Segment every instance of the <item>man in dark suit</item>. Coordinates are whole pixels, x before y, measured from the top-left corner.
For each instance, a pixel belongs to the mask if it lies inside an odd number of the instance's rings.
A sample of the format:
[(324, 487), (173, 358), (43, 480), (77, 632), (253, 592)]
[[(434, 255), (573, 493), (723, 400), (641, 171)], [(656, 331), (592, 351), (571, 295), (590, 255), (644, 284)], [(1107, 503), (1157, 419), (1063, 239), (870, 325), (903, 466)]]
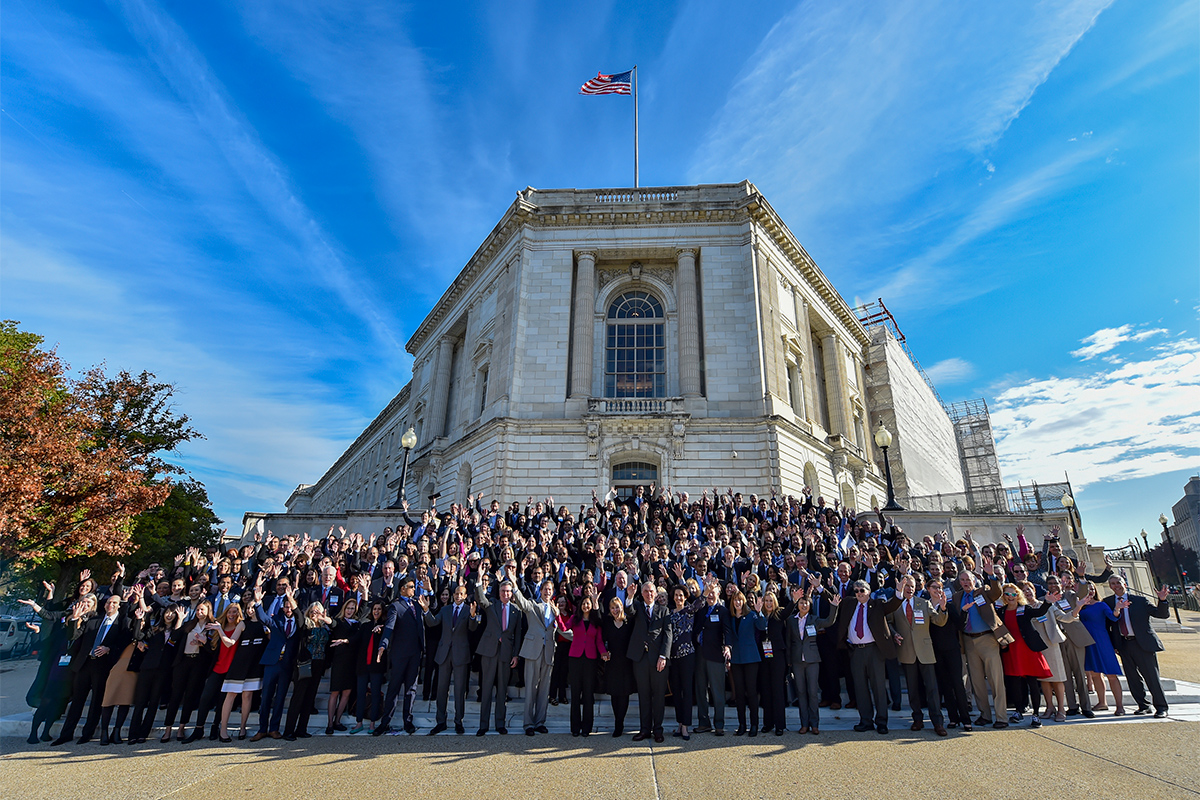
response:
[(396, 562), (388, 558), (383, 564), (380, 576), (373, 579), (370, 585), (370, 599), (375, 600), (380, 600), (385, 603), (390, 603), (396, 598), (399, 579), (396, 572)]
[(462, 735), (465, 731), (464, 719), (469, 668), (472, 654), (469, 633), (478, 627), (477, 607), (475, 603), (467, 604), (467, 590), (465, 584), (459, 584), (454, 591), (452, 602), (441, 608), (437, 614), (429, 613), (429, 597), (420, 597), (419, 604), (424, 612), (424, 620), (427, 627), (442, 627), (442, 633), (434, 658), (435, 663), (439, 666), (436, 701), (436, 723), (428, 735), (435, 735), (447, 729), (447, 712), (450, 683), (452, 677), (455, 685), (455, 732)]
[[(480, 677), (482, 690), (479, 727), (477, 737), (487, 733), (494, 691), (496, 695), (496, 728), (501, 735), (506, 734), (506, 715), (507, 689), (512, 668), (516, 668), (521, 615), (513, 600), (514, 585), (509, 581), (503, 581), (498, 590), (498, 602), (493, 602), (487, 597), (485, 583), (476, 585), (477, 600), (486, 617), (486, 625), (476, 650), (481, 659)], [(485, 573), (483, 577), (485, 581), (490, 577)]]
[(640, 716), (640, 728), (633, 741), (642, 741), (652, 736), (657, 743), (664, 742), (663, 725), (667, 679), (666, 669), (673, 639), (673, 632), (667, 607), (655, 604), (656, 588), (654, 583), (647, 581), (641, 586), (641, 596), (634, 604), (631, 611), (632, 627), (628, 656), (632, 662), (639, 700)]
[[(729, 611), (718, 601), (719, 590), (715, 584), (709, 584), (704, 593), (705, 603), (697, 609), (693, 625), (693, 638), (699, 658), (696, 664), (696, 700), (699, 723), (695, 733), (703, 733), (713, 731), (716, 736), (724, 736), (725, 678), (725, 666), (729, 658), (729, 649), (724, 640), (725, 627), (729, 619)], [(709, 714), (708, 693), (711, 689), (713, 704), (713, 714), (711, 720)]]
[(259, 662), (263, 667), (262, 690), (259, 709), (260, 716), (259, 729), (250, 741), (258, 741), (267, 737), (281, 740), (280, 726), (283, 720), (283, 711), (300, 640), (299, 633), (301, 626), (291, 599), (286, 593), (278, 614), (274, 617), (266, 613), (263, 605), (261, 587), (255, 589), (256, 615), (268, 630), (270, 634)]
[(1167, 716), (1168, 705), (1161, 684), (1156, 653), (1164, 649), (1161, 641), (1151, 627), (1150, 618), (1168, 619), (1170, 606), (1165, 602), (1169, 592), (1165, 585), (1157, 591), (1158, 603), (1152, 606), (1145, 597), (1129, 595), (1123, 576), (1113, 575), (1108, 582), (1114, 595), (1103, 600), (1117, 616), (1117, 620), (1107, 622), (1109, 634), (1121, 659), (1128, 682), (1129, 689), (1138, 706), (1135, 715), (1148, 714), (1150, 707), (1146, 700), (1145, 687), (1149, 688), (1154, 707), (1154, 718), (1163, 718)]
[(209, 599), (213, 607), (213, 615), (217, 618), (231, 605), (240, 601), (242, 593), (233, 587), (233, 579), (231, 575), (225, 574), (218, 578), (216, 590), (210, 595)]
[[(73, 677), (73, 695), (60, 736), (51, 744), (60, 745), (71, 740), (89, 694), (92, 698), (79, 744), (87, 743), (95, 733), (100, 720), (102, 701), (108, 676), (123, 650), (132, 637), (125, 619), (120, 613), (122, 598), (114, 593), (106, 599), (103, 612), (84, 621), (75, 620), (79, 633), (68, 648), (71, 658), (69, 670)], [(101, 744), (108, 744), (107, 729), (101, 733)]]
[(855, 602), (842, 602), (838, 608), (838, 648), (850, 650), (850, 663), (860, 721), (854, 728), (858, 732), (869, 731), (873, 726), (879, 734), (887, 734), (887, 714), (888, 710), (885, 661), (896, 656), (896, 646), (886, 617), (900, 607), (902, 601), (898, 596), (888, 600), (871, 598), (868, 584), (861, 579), (851, 584)]
[(376, 656), (379, 661), (390, 657), (387, 694), (382, 709), (382, 716), (371, 735), (380, 736), (392, 730), (389, 723), (394, 713), (397, 696), (403, 691), (402, 716), (404, 730), (411, 735), (416, 730), (412, 714), (412, 707), (416, 694), (415, 687), (420, 663), (425, 644), (425, 633), (421, 610), (413, 600), (416, 590), (415, 580), (409, 576), (400, 580), (398, 598), (389, 606), (384, 629)]
[(320, 602), (331, 617), (335, 617), (341, 609), (341, 604), (345, 597), (345, 592), (336, 585), (336, 568), (331, 565), (325, 567), (321, 572), (319, 585), (306, 589), (303, 596), (300, 611), (301, 617), (310, 604)]

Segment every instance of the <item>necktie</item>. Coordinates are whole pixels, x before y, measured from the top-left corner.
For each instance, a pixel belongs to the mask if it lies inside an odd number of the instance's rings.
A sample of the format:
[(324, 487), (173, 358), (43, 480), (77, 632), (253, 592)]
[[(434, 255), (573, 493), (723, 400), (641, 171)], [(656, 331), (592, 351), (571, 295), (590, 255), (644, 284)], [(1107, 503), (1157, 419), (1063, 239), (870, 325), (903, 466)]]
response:
[(861, 640), (865, 637), (865, 629), (864, 625), (865, 611), (865, 605), (860, 604), (856, 616), (855, 629), (857, 637)]
[(502, 631), (508, 627), (508, 605), (504, 604), (502, 607)]
[(911, 600), (906, 601), (906, 619), (911, 629), (914, 623), (914, 614), (912, 602)]
[(104, 639), (111, 625), (107, 617), (102, 621), (102, 623), (96, 637), (93, 651), (102, 645)]
[(452, 627), (456, 626), (459, 614), (460, 609), (460, 605), (455, 605), (452, 617)]
[(329, 593), (329, 588), (325, 588), (323, 591), (323, 598), (322, 603), (327, 604)]
[(1120, 624), (1122, 635), (1127, 636), (1133, 635), (1129, 621), (1129, 613), (1130, 609), (1127, 607), (1122, 611)]
[(285, 638), (289, 638), (292, 636), (294, 629), (294, 622), (290, 617), (285, 624)]

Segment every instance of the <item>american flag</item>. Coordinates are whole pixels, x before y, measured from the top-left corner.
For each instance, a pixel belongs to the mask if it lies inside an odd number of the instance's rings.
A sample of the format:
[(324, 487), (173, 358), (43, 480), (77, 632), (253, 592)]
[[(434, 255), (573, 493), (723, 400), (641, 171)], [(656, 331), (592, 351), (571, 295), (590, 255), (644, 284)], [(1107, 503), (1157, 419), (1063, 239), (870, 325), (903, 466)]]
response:
[(598, 72), (597, 76), (581, 86), (580, 94), (590, 95), (609, 94), (618, 94), (629, 95), (632, 91), (632, 70), (611, 75), (605, 75)]

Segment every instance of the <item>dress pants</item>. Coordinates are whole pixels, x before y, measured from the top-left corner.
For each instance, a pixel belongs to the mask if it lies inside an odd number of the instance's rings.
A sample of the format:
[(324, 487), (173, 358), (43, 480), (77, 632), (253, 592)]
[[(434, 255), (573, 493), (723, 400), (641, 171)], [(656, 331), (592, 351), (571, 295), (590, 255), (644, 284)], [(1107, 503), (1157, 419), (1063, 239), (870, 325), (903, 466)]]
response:
[(383, 705), (382, 687), (384, 674), (380, 672), (363, 672), (356, 674), (356, 720), (360, 725), (364, 719), (374, 722), (379, 720)]
[(159, 704), (164, 692), (170, 672), (169, 667), (157, 667), (148, 669), (143, 668), (139, 673), (135, 689), (133, 709), (129, 732), (129, 739), (146, 738), (153, 728), (154, 721), (157, 716)]
[(697, 660), (703, 660), (697, 653), (693, 652), (683, 656), (678, 656), (670, 661), (669, 672), (669, 681), (672, 693), (675, 715), (677, 724), (691, 726), (693, 719), (693, 696), (696, 685), (696, 668)]
[(942, 696), (945, 711), (951, 723), (962, 724), (971, 724), (971, 710), (964, 683), (962, 653), (957, 649), (935, 650), (935, 672), (938, 689)]
[(447, 725), (447, 709), (451, 679), (453, 679), (455, 699), (455, 725), (460, 726), (464, 724), (466, 696), (469, 679), (469, 661), (462, 664), (453, 664), (451, 658), (438, 664), (438, 674), (436, 708), (436, 721), (438, 725)]
[(200, 656), (195, 657), (184, 655), (174, 668), (171, 678), (171, 695), (166, 712), (165, 728), (169, 730), (174, 726), (176, 715), (179, 712), (179, 726), (185, 727), (197, 705), (204, 682), (211, 669), (212, 662)]
[(820, 656), (819, 669), (819, 682), (822, 696), (821, 701), (826, 703), (841, 702), (840, 676), (839, 667), (844, 653), (837, 650), (835, 637), (823, 629), (818, 631), (817, 638), (818, 651)]
[(865, 645), (849, 645), (850, 666), (854, 684), (856, 702), (861, 724), (879, 726), (888, 724), (888, 706), (885, 659), (880, 655), (877, 644), (873, 642)]
[(731, 664), (731, 679), (739, 723), (739, 729), (745, 729), (747, 725), (747, 708), (749, 709), (750, 727), (757, 730), (759, 721), (759, 709), (758, 676), (760, 666), (758, 662), (744, 664)]
[(485, 730), (489, 727), (494, 694), (496, 707), (495, 722), (496, 728), (507, 727), (507, 694), (511, 671), (511, 658), (502, 658), (498, 656), (483, 656), (481, 663), (480, 679), (482, 688), (479, 727)]
[(551, 675), (550, 683), (549, 698), (554, 699), (561, 703), (568, 702), (567, 691), (569, 680), (568, 676), (570, 641), (560, 641), (556, 643), (553, 671)]
[(588, 734), (592, 732), (594, 723), (595, 690), (598, 659), (583, 657), (569, 657), (568, 666), (568, 676), (570, 687), (570, 724), (572, 733)]
[(95, 735), (100, 719), (105, 688), (112, 665), (101, 664), (99, 660), (88, 657), (80, 670), (74, 677), (72, 699), (59, 737), (72, 738), (77, 724), (82, 715), (84, 706), (90, 694), (92, 699), (90, 704), (81, 737), (91, 738)]
[(1149, 688), (1155, 711), (1168, 711), (1168, 705), (1161, 685), (1156, 652), (1144, 649), (1134, 638), (1117, 636), (1118, 650), (1127, 680), (1130, 692), (1140, 709), (1148, 707), (1145, 688)]
[(658, 659), (644, 652), (643, 657), (633, 663), (633, 670), (639, 698), (640, 725), (639, 732), (648, 735), (663, 733), (663, 722), (665, 711), (665, 699), (668, 677), (667, 670), (659, 671), (657, 666)]
[(259, 708), (259, 733), (279, 732), (292, 668), (278, 663), (265, 666)]
[(551, 677), (553, 670), (553, 662), (548, 662), (543, 658), (525, 660), (525, 690), (526, 694), (524, 716), (523, 722), (526, 729), (534, 728), (544, 725), (546, 721)]
[(402, 725), (408, 725), (413, 722), (412, 707), (416, 697), (416, 683), (422, 660), (421, 651), (415, 651), (403, 656), (393, 656), (391, 660), (391, 669), (388, 680), (388, 689), (382, 709), (382, 715), (379, 721), (381, 725), (389, 725), (394, 715), (397, 697), (403, 692), (401, 711)]
[(764, 732), (772, 730), (782, 731), (786, 729), (786, 711), (787, 679), (786, 660), (780, 655), (774, 655), (761, 661), (758, 681), (762, 710), (762, 728)]
[(1065, 694), (1068, 707), (1091, 711), (1090, 696), (1085, 669), (1086, 647), (1076, 645), (1068, 639), (1059, 645), (1064, 665), (1066, 676)]
[(935, 728), (945, 727), (940, 700), (935, 664), (931, 663), (925, 664), (918, 661), (911, 664), (904, 664), (909, 701), (913, 722), (923, 722), (923, 707), (928, 707), (930, 721)]
[(294, 686), (286, 717), (284, 735), (291, 735), (307, 732), (309, 721), (315, 701), (321, 679), (325, 670), (326, 660), (313, 658), (311, 662), (311, 677), (294, 681)]
[(215, 710), (214, 726), (219, 723), (220, 715), (218, 707), (224, 696), (219, 690), (225, 679), (225, 673), (214, 673), (209, 674), (206, 679), (201, 693), (197, 711), (197, 721), (196, 726), (198, 730), (203, 730), (209, 713)]
[(820, 679), (820, 663), (812, 662), (805, 662), (794, 665), (793, 670), (798, 696), (801, 727), (808, 727), (819, 728), (819, 706), (821, 695), (819, 683)]
[[(985, 722), (990, 720), (1007, 721), (1007, 698), (1004, 679), (1003, 665), (998, 644), (991, 631), (978, 636), (963, 635), (964, 649), (975, 701), (981, 717)], [(992, 688), (995, 716), (991, 715), (987, 691), (989, 684)]]
[[(723, 661), (710, 661), (696, 653), (696, 702), (699, 725), (703, 727), (712, 727), (718, 730), (724, 730), (725, 690), (725, 666)], [(713, 712), (710, 721), (708, 693), (712, 690)]]

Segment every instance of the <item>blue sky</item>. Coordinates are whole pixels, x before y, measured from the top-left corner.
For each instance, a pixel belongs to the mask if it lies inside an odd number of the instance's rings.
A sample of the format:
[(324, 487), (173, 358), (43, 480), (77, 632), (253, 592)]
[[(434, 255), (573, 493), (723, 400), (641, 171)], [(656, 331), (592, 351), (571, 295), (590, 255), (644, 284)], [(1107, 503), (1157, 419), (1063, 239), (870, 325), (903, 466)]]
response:
[(597, 72), (640, 67), (642, 185), (754, 181), (850, 302), (884, 297), (946, 401), (982, 396), (992, 405), (1005, 481), (1073, 479), (1089, 537), (1113, 546), (1156, 521), (1200, 467), (1200, 3), (1144, 1), (743, 3), (733, 15), (727, 3), (448, 4), (258, 2), (62, 4), (9, 0), (0, 13), (0, 311), (46, 337), (72, 365), (150, 370), (179, 386), (179, 405), (208, 436), (182, 453), (185, 466), (207, 484), (217, 512), (235, 529), (244, 510), (277, 510), (297, 483), (314, 481), (406, 381), (411, 363), (402, 345), (521, 188), (626, 186), (631, 182), (631, 110), (628, 98), (578, 96), (578, 86)]

